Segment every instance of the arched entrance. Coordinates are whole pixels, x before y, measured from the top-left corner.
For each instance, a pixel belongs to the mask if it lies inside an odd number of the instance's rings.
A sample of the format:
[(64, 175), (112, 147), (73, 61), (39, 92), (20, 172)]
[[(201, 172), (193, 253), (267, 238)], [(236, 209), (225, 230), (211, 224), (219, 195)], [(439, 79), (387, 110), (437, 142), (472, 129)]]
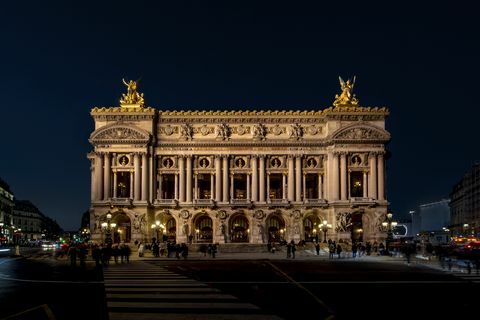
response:
[(363, 242), (363, 232), (362, 213), (360, 212), (353, 212), (351, 218), (351, 236), (352, 242)]
[(248, 219), (242, 214), (237, 214), (230, 219), (230, 241), (238, 243), (239, 242), (249, 242), (249, 234), (250, 232)]
[(212, 243), (213, 239), (213, 222), (211, 218), (207, 215), (201, 215), (195, 219), (195, 241), (198, 243)]
[(114, 228), (113, 235), (113, 239), (114, 243), (118, 243), (122, 242), (129, 243), (131, 240), (131, 221), (129, 217), (125, 214), (123, 213), (118, 213), (113, 217), (112, 222), (116, 223), (116, 227)]
[(318, 242), (319, 238), (318, 232), (319, 233), (320, 232), (318, 229), (321, 223), (319, 218), (314, 215), (310, 215), (305, 218), (303, 222), (304, 230), (304, 240), (307, 242), (314, 242), (312, 241)]
[(281, 242), (284, 240), (285, 234), (285, 223), (282, 217), (278, 215), (273, 215), (266, 219), (266, 225), (268, 237), (268, 242)]
[(167, 220), (166, 227), (166, 235), (167, 239), (165, 239), (169, 242), (174, 243), (176, 242), (176, 222), (174, 218), (172, 217), (171, 217)]

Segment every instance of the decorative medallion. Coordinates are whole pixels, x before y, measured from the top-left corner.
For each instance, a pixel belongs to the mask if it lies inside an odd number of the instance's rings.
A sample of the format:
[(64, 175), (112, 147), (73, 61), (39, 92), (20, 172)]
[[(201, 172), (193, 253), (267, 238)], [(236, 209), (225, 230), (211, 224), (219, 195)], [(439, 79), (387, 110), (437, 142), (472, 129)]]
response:
[(255, 218), (259, 220), (261, 220), (265, 217), (265, 213), (261, 210), (256, 210), (254, 214), (254, 218)]
[(307, 127), (307, 133), (310, 135), (315, 135), (319, 133), (321, 129), (322, 128), (317, 127), (314, 125)]
[(224, 210), (220, 210), (219, 212), (218, 210), (217, 217), (223, 220), (227, 218), (228, 215), (226, 211)]
[(190, 216), (190, 214), (188, 210), (182, 210), (180, 214), (180, 216), (184, 219), (188, 219)]
[(168, 125), (165, 128), (164, 126), (164, 130), (163, 130), (166, 135), (169, 136), (173, 134), (175, 130), (172, 126)]
[(279, 135), (283, 133), (283, 127), (280, 127), (278, 124), (276, 125), (272, 128), (272, 133), (275, 135)]
[(248, 131), (246, 127), (242, 125), (241, 125), (237, 127), (236, 128), (236, 133), (241, 136), (245, 134)]
[(205, 125), (203, 125), (200, 129), (201, 134), (204, 136), (208, 135), (210, 133), (210, 129)]
[(125, 155), (123, 155), (118, 158), (118, 164), (122, 166), (124, 166), (128, 165), (129, 161), (129, 158)]

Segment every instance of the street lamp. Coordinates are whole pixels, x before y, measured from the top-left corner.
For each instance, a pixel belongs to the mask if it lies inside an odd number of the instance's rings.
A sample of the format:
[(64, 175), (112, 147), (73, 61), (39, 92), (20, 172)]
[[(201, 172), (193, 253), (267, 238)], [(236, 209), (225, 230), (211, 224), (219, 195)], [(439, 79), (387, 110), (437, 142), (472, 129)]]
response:
[(320, 223), (320, 229), (323, 231), (324, 235), (324, 241), (322, 242), (326, 243), (327, 242), (326, 237), (327, 239), (327, 235), (328, 229), (331, 229), (332, 227), (332, 226), (330, 223), (329, 225), (327, 220), (323, 220), (322, 223), (321, 225)]
[(107, 222), (103, 222), (101, 225), (106, 235), (105, 243), (111, 244), (113, 242), (111, 236), (111, 231), (116, 227), (116, 223), (110, 223), (112, 216), (109, 212), (106, 216), (107, 220)]
[(389, 255), (389, 245), (390, 243), (393, 239), (393, 229), (397, 226), (397, 222), (396, 221), (392, 221), (393, 215), (392, 213), (388, 213), (386, 216), (386, 219), (383, 223), (382, 221), (382, 225), (384, 229), (387, 233), (386, 246), (386, 254)]

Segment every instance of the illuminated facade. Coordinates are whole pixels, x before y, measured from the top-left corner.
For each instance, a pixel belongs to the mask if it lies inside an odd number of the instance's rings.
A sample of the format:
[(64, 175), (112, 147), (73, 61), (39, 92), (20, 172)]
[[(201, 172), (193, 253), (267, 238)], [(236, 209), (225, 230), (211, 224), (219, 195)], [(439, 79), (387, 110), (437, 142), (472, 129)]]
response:
[[(353, 83), (341, 81), (342, 93), (337, 95), (332, 107), (311, 111), (160, 111), (144, 105), (143, 94), (139, 94), (133, 81), (125, 82), (129, 90), (123, 96), (119, 107), (94, 107), (91, 114), (95, 122), (95, 129), (89, 138), (94, 150), (87, 155), (91, 162), (91, 206), (90, 215), (92, 239), (100, 242), (105, 240), (105, 231), (102, 227), (108, 212), (117, 226), (112, 232), (114, 241), (149, 241), (153, 237), (161, 236), (178, 242), (263, 243), (270, 241), (323, 239), (323, 232), (318, 228), (325, 219), (332, 227), (327, 234), (327, 238), (349, 240), (380, 241), (386, 237), (380, 226), (385, 219), (388, 204), (385, 194), (385, 145), (391, 138), (385, 127), (385, 120), (389, 113), (387, 108), (359, 107), (357, 98), (352, 93)], [(157, 220), (162, 228), (153, 228)]]

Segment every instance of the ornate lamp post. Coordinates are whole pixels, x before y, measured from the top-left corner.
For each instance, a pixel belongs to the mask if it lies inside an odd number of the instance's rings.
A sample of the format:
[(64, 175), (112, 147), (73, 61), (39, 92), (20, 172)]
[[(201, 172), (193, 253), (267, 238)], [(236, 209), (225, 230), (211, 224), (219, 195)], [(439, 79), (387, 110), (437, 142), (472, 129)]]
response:
[(324, 235), (324, 239), (323, 243), (325, 243), (327, 242), (326, 237), (327, 239), (327, 234), (328, 230), (332, 228), (332, 226), (330, 223), (329, 225), (327, 220), (323, 220), (322, 224), (320, 224), (320, 229), (323, 231)]
[(101, 225), (106, 235), (105, 243), (112, 244), (111, 231), (116, 227), (116, 223), (112, 223), (110, 222), (112, 217), (111, 213), (106, 214), (107, 222), (103, 222)]
[(386, 216), (386, 221), (382, 222), (382, 226), (387, 233), (386, 246), (386, 254), (389, 255), (389, 245), (390, 243), (393, 239), (393, 229), (397, 226), (397, 222), (396, 221), (392, 221), (393, 215), (392, 213), (388, 213)]
[(156, 236), (157, 242), (160, 242), (160, 236), (159, 231), (160, 233), (161, 231), (163, 237), (163, 232), (162, 232), (165, 228), (165, 224), (164, 226), (159, 220), (156, 220), (154, 224), (150, 225), (152, 226), (150, 227), (156, 231)]

